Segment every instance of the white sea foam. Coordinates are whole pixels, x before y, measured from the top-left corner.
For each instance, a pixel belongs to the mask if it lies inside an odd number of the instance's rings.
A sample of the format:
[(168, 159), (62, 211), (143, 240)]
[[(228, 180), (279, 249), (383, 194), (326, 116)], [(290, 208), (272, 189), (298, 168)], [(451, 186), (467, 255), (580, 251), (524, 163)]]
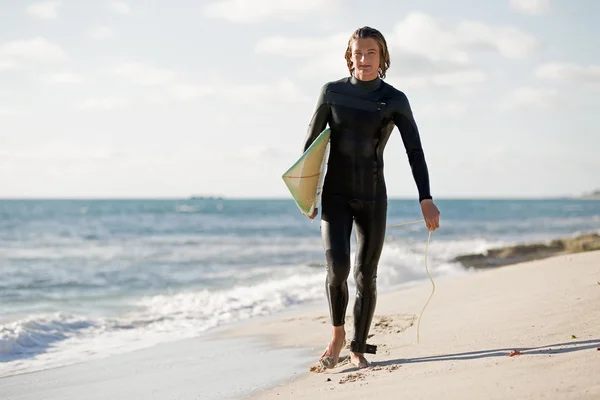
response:
[(239, 286), (223, 291), (208, 290), (194, 291), (145, 297), (132, 302), (130, 311), (116, 318), (95, 318), (64, 313), (37, 315), (0, 325), (0, 360), (3, 364), (1, 376), (57, 366), (150, 346), (159, 343), (193, 336), (225, 323), (244, 320), (257, 316), (268, 315), (322, 296), (323, 278), (319, 273), (298, 265), (298, 273), (263, 281), (255, 285)]

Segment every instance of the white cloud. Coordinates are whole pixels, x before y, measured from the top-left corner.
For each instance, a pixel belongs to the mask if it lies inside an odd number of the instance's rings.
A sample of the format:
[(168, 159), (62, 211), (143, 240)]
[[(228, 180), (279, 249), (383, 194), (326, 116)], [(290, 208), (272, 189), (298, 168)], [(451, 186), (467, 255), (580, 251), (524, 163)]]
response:
[(115, 33), (113, 29), (111, 27), (105, 26), (101, 26), (97, 27), (94, 27), (89, 29), (87, 33), (87, 36), (92, 39), (97, 40), (104, 40), (109, 39), (115, 37)]
[(395, 74), (389, 77), (400, 82), (401, 82), (403, 87), (408, 88), (450, 87), (456, 86), (460, 87), (472, 85), (477, 85), (487, 81), (487, 75), (484, 71), (476, 69), (469, 69), (450, 72), (432, 73), (427, 75), (423, 74), (417, 74), (409, 76), (399, 76)]
[(389, 46), (410, 54), (415, 54), (426, 58), (433, 62), (446, 61), (458, 64), (467, 64), (471, 62), (471, 53), (478, 51), (494, 51), (507, 58), (525, 58), (538, 49), (540, 43), (534, 36), (510, 26), (492, 26), (473, 21), (462, 21), (455, 25), (421, 12), (413, 12), (396, 25), (388, 41)]
[(272, 103), (283, 102), (293, 103), (300, 102), (311, 101), (311, 99), (303, 93), (293, 81), (284, 79), (271, 84), (257, 84), (239, 85), (227, 88), (221, 92), (227, 97), (245, 103), (253, 103), (268, 102)]
[[(493, 52), (505, 58), (523, 58), (529, 56), (539, 48), (539, 42), (535, 37), (512, 27), (503, 26), (499, 27), (471, 21), (453, 23), (438, 19), (423, 13), (413, 12), (397, 24), (386, 38), (390, 49), (392, 66), (390, 73), (400, 76), (417, 86), (457, 86), (463, 83), (478, 84), (486, 81), (487, 77), (485, 72), (475, 67), (472, 58), (475, 53), (484, 51)], [(303, 76), (347, 75), (348, 71), (343, 55), (349, 34), (338, 33), (325, 37), (294, 37), (274, 36), (261, 39), (255, 44), (255, 52), (261, 54), (276, 55), (300, 60), (298, 71)]]
[(259, 54), (276, 55), (290, 58), (301, 59), (311, 59), (298, 66), (298, 71), (301, 76), (315, 76), (320, 74), (333, 76), (347, 73), (346, 62), (343, 55), (348, 36), (341, 34), (337, 34), (325, 37), (300, 38), (277, 36), (264, 38), (258, 41), (255, 46), (255, 52)]
[(6, 107), (0, 106), (0, 117), (15, 117), (26, 116), (27, 114), (24, 110), (12, 108), (13, 107)]
[(5, 154), (0, 153), (8, 158), (18, 161), (34, 162), (34, 163), (51, 161), (64, 163), (81, 162), (87, 162), (95, 160), (99, 161), (120, 158), (122, 154), (108, 147), (95, 145), (90, 147), (63, 141), (59, 141), (46, 144), (39, 145), (39, 147), (29, 148), (24, 151), (6, 151)]
[(145, 65), (138, 63), (125, 63), (112, 68), (112, 74), (126, 79), (133, 84), (144, 86), (154, 86), (167, 84), (173, 81), (176, 75), (173, 71), (168, 70)]
[(465, 114), (467, 110), (467, 106), (465, 104), (459, 103), (451, 103), (444, 105), (442, 108), (442, 112), (447, 115), (457, 117)]
[(433, 116), (435, 117), (446, 116), (454, 118), (458, 118), (464, 115), (468, 108), (465, 104), (461, 103), (448, 103), (441, 106), (426, 106), (414, 111), (417, 119), (424, 117)]
[(110, 4), (110, 8), (115, 12), (121, 14), (128, 14), (132, 11), (128, 3), (123, 1), (115, 1)]
[(112, 110), (127, 107), (130, 103), (129, 99), (119, 96), (108, 96), (106, 97), (94, 97), (88, 98), (82, 101), (82, 103), (77, 106), (77, 108), (87, 110)]
[(458, 30), (461, 40), (470, 48), (475, 49), (480, 48), (495, 51), (507, 58), (526, 58), (537, 52), (541, 47), (541, 42), (534, 36), (511, 26), (493, 27), (481, 23), (473, 22), (465, 22), (459, 25)]
[(330, 9), (338, 4), (338, 0), (304, 0), (300, 1), (286, 0), (220, 0), (218, 1), (213, 1), (204, 8), (205, 15), (209, 17), (223, 19), (233, 22), (257, 22), (265, 20), (269, 18), (281, 18), (285, 19), (294, 18), (298, 18), (312, 12), (322, 12), (327, 9)]
[(3, 71), (12, 70), (18, 68), (18, 64), (14, 61), (12, 59), (4, 58), (5, 59), (0, 58), (0, 72)]
[(166, 96), (156, 93), (154, 93), (145, 98), (146, 103), (153, 105), (164, 105), (168, 103)]
[(293, 58), (305, 58), (313, 56), (316, 53), (326, 53), (336, 49), (342, 54), (342, 58), (349, 35), (338, 34), (327, 37), (300, 38), (277, 36), (264, 38), (258, 41), (255, 46), (255, 51), (259, 54), (263, 54), (278, 55)]
[(550, 0), (510, 0), (510, 8), (523, 14), (536, 15), (542, 14), (547, 12), (551, 10)]
[(58, 8), (62, 5), (62, 1), (48, 1), (35, 3), (31, 4), (26, 8), (26, 12), (31, 15), (41, 19), (54, 19), (58, 17)]
[(298, 72), (300, 76), (307, 77), (323, 76), (336, 77), (336, 79), (342, 76), (349, 76), (347, 65), (342, 52), (342, 55), (330, 52), (302, 64), (298, 68)]
[(63, 84), (74, 84), (84, 82), (84, 78), (81, 75), (69, 72), (65, 72), (63, 73), (58, 73), (50, 76), (47, 80), (48, 83)]
[(519, 108), (523, 107), (544, 108), (551, 108), (557, 106), (560, 100), (558, 91), (554, 89), (542, 88), (537, 88), (528, 86), (524, 86), (515, 90), (502, 101), (502, 106), (506, 108)]
[(443, 86), (458, 86), (463, 85), (483, 83), (487, 80), (487, 76), (484, 71), (478, 70), (466, 70), (460, 71), (437, 74), (432, 76), (431, 80), (434, 85)]
[(236, 158), (251, 161), (261, 160), (274, 158), (281, 155), (281, 152), (276, 148), (272, 146), (261, 144), (256, 144), (258, 145), (253, 145), (242, 148), (238, 153), (234, 155)]
[(271, 162), (275, 160), (283, 160), (285, 162), (297, 156), (295, 152), (287, 147), (278, 147), (262, 143), (256, 143), (239, 148), (235, 148), (227, 151), (219, 157), (224, 158), (233, 162), (237, 161), (257, 163), (258, 162)]
[(37, 37), (29, 40), (17, 40), (5, 43), (0, 45), (0, 61), (8, 59), (9, 64), (15, 60), (50, 62), (59, 61), (67, 57), (62, 48), (57, 44), (53, 43), (42, 37)]
[(169, 86), (169, 93), (173, 99), (184, 101), (189, 101), (208, 96), (215, 97), (222, 97), (231, 101), (235, 101), (248, 104), (259, 104), (263, 102), (275, 103), (280, 102), (292, 103), (308, 101), (309, 99), (292, 80), (283, 79), (273, 83), (263, 84), (251, 84), (229, 85), (225, 83), (218, 85), (218, 90), (215, 86), (209, 85), (177, 84)]
[(184, 83), (180, 83), (172, 84), (167, 87), (167, 95), (160, 95), (156, 93), (145, 99), (147, 102), (156, 105), (165, 105), (169, 100), (190, 101), (208, 97), (247, 104), (258, 105), (265, 103), (271, 104), (276, 103), (295, 103), (312, 101), (294, 82), (288, 79), (282, 79), (271, 83), (245, 84), (235, 84), (223, 83), (216, 85), (212, 83), (203, 85)]
[(210, 95), (216, 91), (212, 87), (206, 86), (195, 85), (187, 84), (178, 84), (170, 87), (169, 90), (170, 93), (175, 99), (187, 101), (192, 100)]
[(584, 66), (573, 63), (546, 63), (548, 64), (541, 65), (535, 72), (536, 77), (544, 79), (577, 81), (581, 82), (596, 83), (600, 83), (600, 65), (594, 65)]
[(470, 58), (464, 46), (461, 46), (460, 40), (456, 32), (451, 28), (444, 27), (441, 22), (426, 14), (420, 13), (410, 13), (406, 18), (395, 26), (391, 34), (387, 39), (389, 46), (411, 54), (417, 54), (433, 61), (445, 60), (460, 64), (464, 64), (468, 63)]

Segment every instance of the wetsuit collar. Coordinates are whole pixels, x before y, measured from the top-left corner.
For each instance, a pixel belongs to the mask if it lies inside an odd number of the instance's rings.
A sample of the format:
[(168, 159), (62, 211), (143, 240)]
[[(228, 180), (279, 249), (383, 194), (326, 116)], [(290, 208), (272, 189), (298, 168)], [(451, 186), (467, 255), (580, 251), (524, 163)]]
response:
[(378, 88), (379, 88), (380, 84), (381, 84), (381, 79), (378, 77), (372, 80), (366, 81), (361, 80), (357, 79), (353, 74), (350, 78), (350, 82), (353, 86), (363, 90), (372, 91)]

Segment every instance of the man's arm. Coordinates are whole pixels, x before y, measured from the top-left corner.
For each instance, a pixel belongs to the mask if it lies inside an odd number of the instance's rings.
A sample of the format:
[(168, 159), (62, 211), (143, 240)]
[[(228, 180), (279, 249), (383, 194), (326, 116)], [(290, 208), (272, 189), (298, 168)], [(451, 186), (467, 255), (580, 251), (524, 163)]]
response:
[(330, 112), (330, 108), (326, 101), (326, 95), (327, 85), (324, 85), (321, 89), (313, 115), (308, 127), (308, 131), (304, 142), (303, 153), (307, 150), (313, 142), (326, 127), (329, 120)]
[(412, 173), (414, 179), (419, 193), (419, 202), (425, 199), (432, 199), (430, 191), (430, 186), (428, 169), (422, 147), (418, 128), (414, 120), (411, 108), (408, 99), (404, 94), (400, 92), (399, 104), (394, 114), (394, 122), (400, 132), (403, 143), (405, 147)]

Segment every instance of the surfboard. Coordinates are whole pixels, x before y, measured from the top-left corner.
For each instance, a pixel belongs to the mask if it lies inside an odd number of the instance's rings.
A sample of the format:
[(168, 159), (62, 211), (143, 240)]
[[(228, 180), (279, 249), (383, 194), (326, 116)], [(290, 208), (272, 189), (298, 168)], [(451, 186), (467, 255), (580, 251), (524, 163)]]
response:
[(301, 156), (281, 177), (284, 181), (300, 211), (305, 215), (309, 217), (313, 214), (315, 209), (319, 207), (324, 179), (326, 172), (330, 146), (329, 141), (331, 132), (330, 128), (325, 128)]

